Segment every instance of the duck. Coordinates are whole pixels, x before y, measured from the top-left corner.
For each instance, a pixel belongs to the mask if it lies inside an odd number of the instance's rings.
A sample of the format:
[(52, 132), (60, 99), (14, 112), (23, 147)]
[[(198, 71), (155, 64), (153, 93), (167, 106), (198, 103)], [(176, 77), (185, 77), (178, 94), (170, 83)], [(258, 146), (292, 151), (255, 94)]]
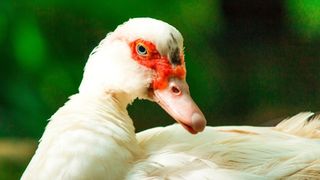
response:
[[(320, 179), (320, 117), (310, 112), (301, 113), (285, 120), (273, 127), (233, 126), (225, 126), (215, 127), (207, 126), (206, 118), (191, 96), (186, 79), (186, 70), (182, 35), (176, 28), (165, 22), (152, 18), (142, 17), (130, 19), (108, 34), (90, 54), (84, 69), (83, 78), (79, 87), (79, 92), (71, 96), (67, 102), (52, 115), (39, 142), (37, 149), (22, 176), (21, 180), (56, 179), (109, 179), (113, 180), (124, 179), (245, 179)], [(135, 99), (144, 99), (152, 101), (160, 105), (177, 123), (168, 126), (151, 128), (136, 134), (133, 122), (128, 113), (127, 108)]]

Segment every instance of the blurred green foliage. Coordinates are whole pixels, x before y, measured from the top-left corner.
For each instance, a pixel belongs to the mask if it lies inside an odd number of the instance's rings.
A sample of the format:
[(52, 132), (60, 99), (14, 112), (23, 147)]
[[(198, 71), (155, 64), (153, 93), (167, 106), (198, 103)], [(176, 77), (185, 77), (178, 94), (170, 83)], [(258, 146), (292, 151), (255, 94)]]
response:
[(45, 38), (43, 37), (42, 36), (38, 27), (32, 20), (23, 20), (20, 22), (16, 24), (13, 34), (13, 46), (15, 58), (19, 66), (27, 71), (30, 70), (39, 70), (43, 65), (47, 55), (46, 56), (45, 49), (46, 51), (45, 43), (43, 42)]
[(320, 5), (320, 1), (316, 0), (307, 0), (303, 1), (297, 0), (288, 0), (287, 2), (288, 12), (290, 16), (291, 24), (291, 28), (300, 36), (302, 36), (311, 40), (311, 39), (318, 38), (320, 37)]
[[(88, 55), (105, 35), (130, 18), (146, 16), (163, 20), (171, 24), (181, 31), (185, 39), (185, 49), (188, 74), (187, 79), (194, 98), (206, 115), (210, 125), (243, 124), (275, 124), (274, 118), (292, 115), (301, 111), (317, 111), (320, 104), (319, 52), (320, 26), (320, 1), (314, 0), (259, 1), (239, 0), (225, 0), (151, 1), (147, 0), (135, 1), (65, 1), (61, 0), (49, 1), (19, 1), (1, 0), (0, 5), (0, 68), (0, 137), (29, 137), (39, 139), (51, 115), (67, 101), (68, 96), (76, 93)], [(173, 120), (160, 108), (151, 102), (137, 101), (129, 109), (138, 131), (156, 126), (171, 124)], [(9, 173), (0, 177), (7, 178), (18, 177), (30, 156), (25, 155), (25, 161), (0, 161), (0, 169), (5, 168)]]

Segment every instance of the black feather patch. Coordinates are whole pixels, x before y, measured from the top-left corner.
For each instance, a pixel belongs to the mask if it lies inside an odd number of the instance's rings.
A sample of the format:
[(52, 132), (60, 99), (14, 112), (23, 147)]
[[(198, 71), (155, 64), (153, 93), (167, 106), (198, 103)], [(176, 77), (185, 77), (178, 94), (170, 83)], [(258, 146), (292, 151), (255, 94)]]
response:
[(170, 59), (172, 64), (175, 65), (181, 65), (180, 53), (179, 48), (175, 48), (172, 52), (171, 50)]
[(177, 46), (177, 41), (172, 33), (170, 33), (171, 39), (171, 41), (170, 39), (168, 43), (170, 54), (170, 60), (171, 64), (176, 65), (181, 65), (182, 63), (180, 57), (180, 52), (178, 47)]

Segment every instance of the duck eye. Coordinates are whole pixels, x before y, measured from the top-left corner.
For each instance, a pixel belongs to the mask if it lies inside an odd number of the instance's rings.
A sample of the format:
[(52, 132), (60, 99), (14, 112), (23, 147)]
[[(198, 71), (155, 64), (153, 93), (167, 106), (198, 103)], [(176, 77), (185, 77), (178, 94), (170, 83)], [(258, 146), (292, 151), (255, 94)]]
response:
[(146, 53), (148, 53), (146, 48), (141, 44), (139, 44), (136, 46), (136, 50), (138, 54), (144, 56), (148, 54)]

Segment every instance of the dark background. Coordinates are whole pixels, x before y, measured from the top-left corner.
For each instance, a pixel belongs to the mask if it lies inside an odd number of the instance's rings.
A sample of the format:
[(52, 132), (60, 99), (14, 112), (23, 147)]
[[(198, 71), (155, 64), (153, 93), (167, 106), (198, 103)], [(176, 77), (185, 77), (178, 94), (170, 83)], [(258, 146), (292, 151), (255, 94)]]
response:
[[(283, 118), (293, 115), (301, 111), (317, 111), (320, 106), (320, 75), (319, 71), (320, 63), (320, 1), (316, 0), (267, 0), (225, 0), (153, 1), (147, 0), (135, 1), (80, 1), (70, 2), (62, 0), (50, 1), (25, 1), (3, 0), (0, 4), (0, 121), (0, 138), (4, 140), (0, 145), (0, 169), (6, 169), (7, 174), (0, 177), (11, 178), (20, 176), (34, 150), (35, 145), (34, 141), (40, 138), (51, 115), (67, 101), (68, 96), (76, 93), (81, 80), (84, 66), (90, 52), (109, 31), (113, 31), (117, 26), (132, 17), (152, 17), (165, 21), (174, 26), (183, 34), (185, 41), (185, 49), (188, 74), (187, 78), (193, 97), (205, 114), (209, 125), (273, 125)], [(157, 126), (167, 125), (175, 122), (159, 107), (151, 102), (137, 101), (128, 108), (138, 131)]]

